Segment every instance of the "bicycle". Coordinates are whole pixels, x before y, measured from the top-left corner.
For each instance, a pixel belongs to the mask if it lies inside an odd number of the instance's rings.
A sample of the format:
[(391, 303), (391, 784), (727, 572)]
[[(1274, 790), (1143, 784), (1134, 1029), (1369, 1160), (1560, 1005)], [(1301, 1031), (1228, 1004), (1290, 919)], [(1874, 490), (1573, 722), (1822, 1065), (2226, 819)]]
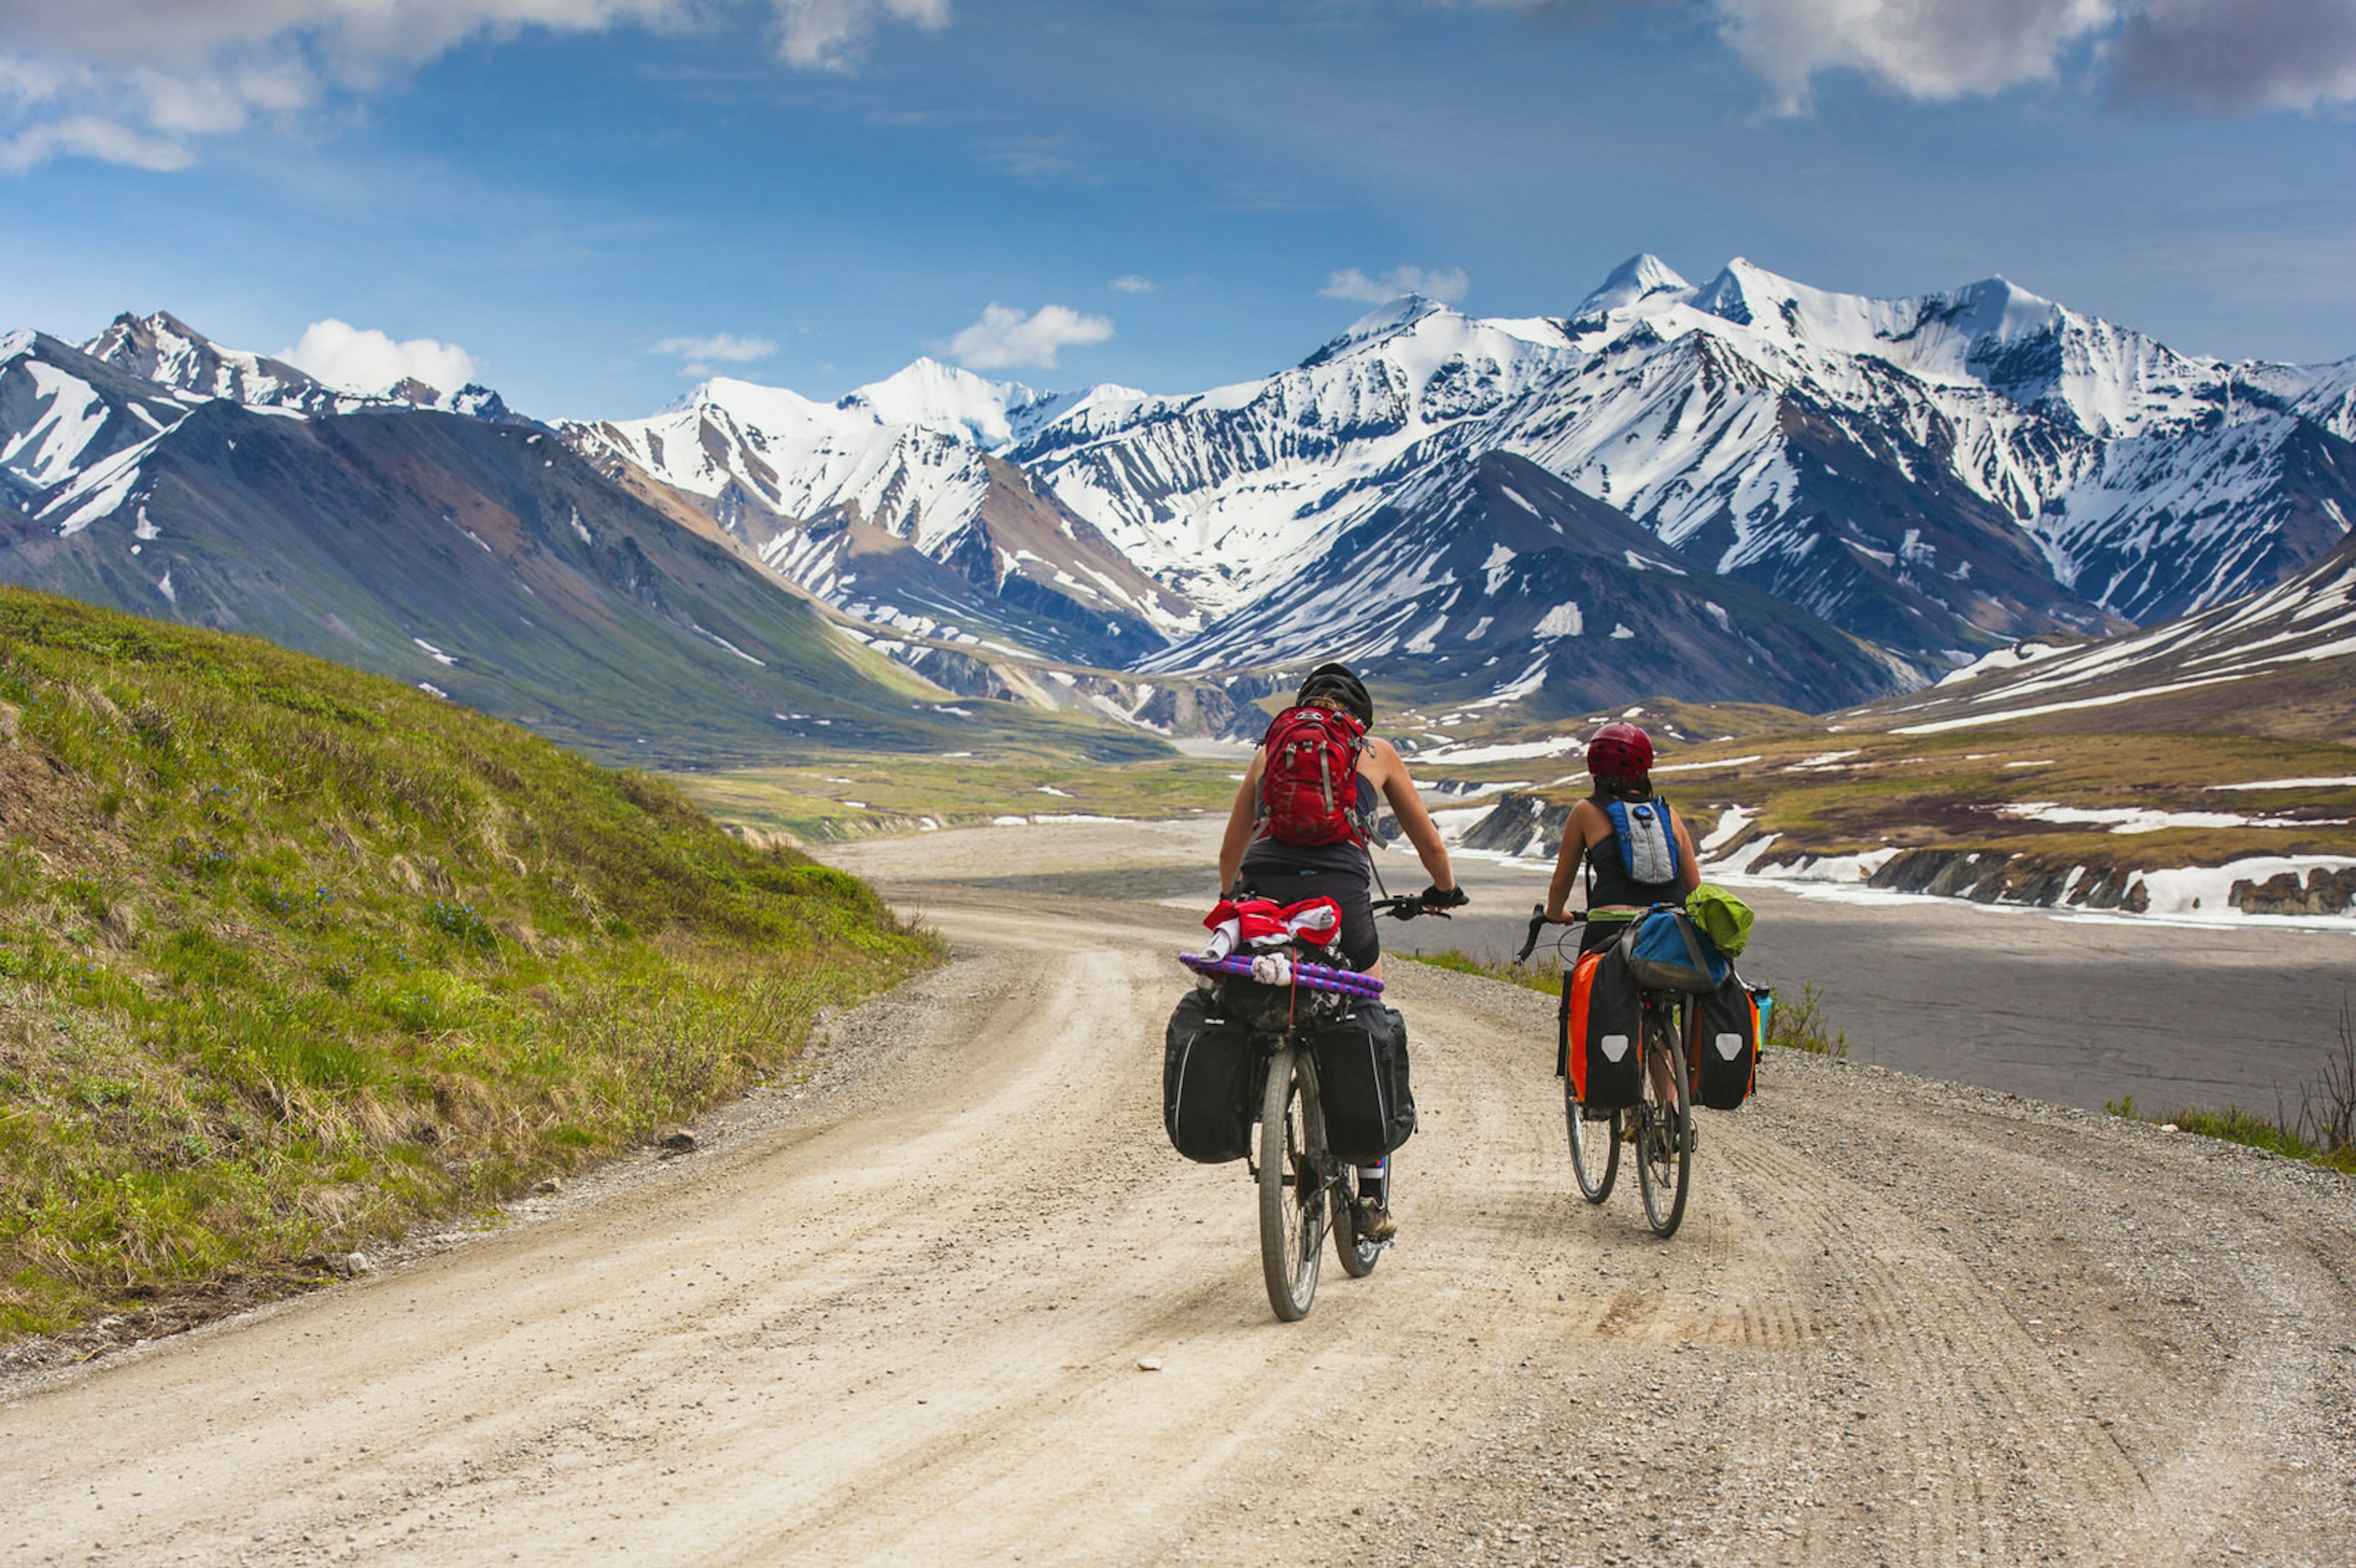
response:
[[(1263, 1062), (1256, 1153), (1246, 1163), (1258, 1189), (1260, 1253), (1268, 1296), (1280, 1321), (1305, 1318), (1314, 1300), (1324, 1242), (1330, 1232), (1340, 1264), (1350, 1278), (1371, 1275), (1389, 1243), (1362, 1237), (1356, 1167), (1333, 1156), (1328, 1147), (1316, 1066), (1305, 1030), (1318, 1020), (1336, 1015), (1354, 1001), (1380, 999), (1384, 987), (1380, 978), (1302, 959), (1296, 945), (1248, 955), (1180, 954), (1180, 962), (1223, 988), (1223, 998), (1248, 1023)], [(1374, 912), (1402, 920), (1448, 912), (1424, 905), (1419, 896), (1398, 896), (1374, 902)], [(1281, 981), (1262, 977), (1280, 973), (1269, 960), (1281, 960)]]
[[(1634, 1147), (1641, 1197), (1648, 1223), (1657, 1237), (1669, 1238), (1679, 1228), (1687, 1204), (1692, 1160), (1697, 1146), (1686, 1050), (1691, 997), (1685, 992), (1640, 988), (1644, 1022), (1636, 1041), (1640, 1100), (1632, 1107), (1590, 1108), (1580, 1101), (1569, 1073), (1564, 1075), (1565, 1116), (1575, 1179), (1587, 1202), (1601, 1206), (1613, 1189), (1623, 1144)], [(1526, 940), (1515, 962), (1526, 964), (1547, 922), (1543, 905), (1534, 907)], [(1574, 927), (1589, 919), (1588, 912), (1575, 912), (1565, 923)], [(1572, 965), (1563, 966), (1563, 984), (1569, 987)]]

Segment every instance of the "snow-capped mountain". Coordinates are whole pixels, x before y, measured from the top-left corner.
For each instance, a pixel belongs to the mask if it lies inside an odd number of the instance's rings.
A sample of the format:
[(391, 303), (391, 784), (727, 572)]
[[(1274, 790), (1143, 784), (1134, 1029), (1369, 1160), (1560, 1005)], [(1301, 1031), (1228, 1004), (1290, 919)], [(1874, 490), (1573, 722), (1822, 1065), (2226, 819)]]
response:
[(196, 402), (222, 397), (250, 407), (287, 409), (305, 414), (339, 413), (403, 407), (433, 409), (499, 422), (519, 422), (498, 393), (477, 383), (446, 392), (411, 378), (377, 395), (331, 387), (282, 359), (221, 347), (166, 312), (143, 316), (124, 313), (82, 348), (85, 353), (130, 374), (190, 396)]
[[(1004, 604), (963, 603), (914, 559), (884, 571), (881, 540), (894, 538), (992, 596), (1010, 580), (1058, 588), (1086, 608), (1132, 613), (1173, 645), (1119, 651), (1153, 668), (1199, 670), (1346, 643), (1382, 645), (1363, 608), (1323, 591), (1356, 574), (1389, 603), (1383, 528), (1409, 525), (1428, 566), (1434, 475), (1469, 475), (1487, 453), (1513, 453), (1636, 521), (1682, 558), (1762, 590), (1896, 656), (1892, 683), (1912, 684), (2013, 640), (2043, 633), (2103, 634), (2260, 590), (2301, 569), (2345, 536), (2356, 500), (2356, 359), (2314, 368), (2199, 359), (1995, 278), (1942, 293), (1879, 300), (1816, 290), (1738, 259), (1697, 287), (1650, 255), (1632, 258), (1566, 316), (1486, 321), (1411, 296), (1375, 310), (1290, 369), (1204, 393), (1165, 397), (1112, 386), (1050, 395), (925, 361), (830, 405), (739, 381), (712, 381), (655, 420), (567, 429), (580, 449), (694, 496), (798, 581), (855, 613), (905, 629), (1004, 613)], [(1059, 519), (1030, 553), (978, 543), (992, 496), (1026, 496)], [(1110, 555), (1143, 573), (1103, 581)]]
[(939, 747), (941, 724), (918, 689), (764, 571), (615, 485), (529, 421), (458, 415), (394, 397), (354, 398), (269, 358), (218, 347), (167, 316), (121, 319), (94, 343), (103, 358), (41, 333), (0, 336), (0, 581), (198, 625), (238, 631), (426, 687), (615, 761), (680, 763), (774, 755), (776, 747), (856, 734), (863, 745)]
[(1716, 699), (1762, 701), (1821, 710), (1887, 690), (1909, 673), (1896, 662), (1799, 608), (1686, 559), (1617, 509), (1586, 496), (1524, 458), (1493, 452), (1440, 458), (1314, 563), (1187, 645), (1147, 663), (1249, 667), (1333, 657), (1408, 680), (1432, 700), (1459, 699), (1479, 708), (1521, 698), (1530, 717), (1579, 712), (1650, 691), (1706, 692)]
[(1005, 451), (1135, 558), (1217, 609), (1243, 605), (1302, 570), (1443, 453), (1514, 452), (1624, 511), (1688, 554), (1931, 665), (2048, 627), (2098, 630), (2235, 596), (2296, 570), (2346, 530), (2348, 407), (2356, 362), (2314, 369), (2199, 360), (1995, 279), (1947, 293), (1880, 301), (1814, 290), (1739, 260), (1697, 288), (1649, 255), (1624, 264), (1567, 318), (1481, 323), (1424, 300), (1375, 311), (1295, 368), (1260, 381), (1183, 400), (1086, 396)]
[(1121, 666), (1200, 624), (1183, 593), (1153, 579), (995, 451), (1021, 441), (1074, 402), (922, 359), (892, 378), (828, 404), (737, 379), (713, 379), (653, 419), (563, 427), (567, 441), (610, 473), (631, 467), (681, 493), (793, 581), (867, 619), (922, 635), (971, 629), (1059, 656)]

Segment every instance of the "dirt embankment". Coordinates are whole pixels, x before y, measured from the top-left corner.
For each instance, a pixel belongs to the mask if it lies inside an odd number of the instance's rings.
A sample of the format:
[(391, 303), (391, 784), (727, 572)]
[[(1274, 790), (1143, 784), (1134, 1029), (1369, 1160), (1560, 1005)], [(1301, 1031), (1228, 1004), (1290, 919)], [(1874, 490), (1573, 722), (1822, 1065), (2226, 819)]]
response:
[(1008, 833), (875, 847), (874, 862), (959, 945), (957, 963), (838, 1021), (817, 1074), (716, 1123), (701, 1153), (570, 1193), (539, 1217), (421, 1262), (28, 1388), (0, 1407), (0, 1557), (11, 1562), (1145, 1562), (1826, 1563), (2342, 1562), (2356, 1526), (2356, 1197), (2348, 1182), (2223, 1145), (1853, 1065), (1778, 1056), (1751, 1108), (1704, 1121), (1694, 1210), (1673, 1243), (1650, 1239), (1630, 1192), (1591, 1210), (1569, 1180), (1545, 997), (1416, 965), (1396, 965), (1425, 1125), (1399, 1159), (1402, 1241), (1367, 1281), (1329, 1276), (1306, 1323), (1277, 1325), (1264, 1302), (1243, 1168), (1192, 1168), (1167, 1152), (1158, 1122), (1160, 1035), (1191, 917), (1142, 901), (1033, 897), (1039, 879), (1119, 869), (1109, 840)]

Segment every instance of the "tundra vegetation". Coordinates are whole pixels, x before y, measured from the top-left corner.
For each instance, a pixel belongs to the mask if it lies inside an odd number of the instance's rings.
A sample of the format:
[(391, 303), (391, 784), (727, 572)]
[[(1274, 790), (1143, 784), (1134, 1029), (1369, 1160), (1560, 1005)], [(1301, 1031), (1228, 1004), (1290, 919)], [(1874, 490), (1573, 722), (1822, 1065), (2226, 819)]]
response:
[(788, 1062), (826, 1008), (852, 1002), (934, 959), (937, 944), (895, 919), (863, 884), (759, 837), (731, 837), (663, 781), (595, 766), (536, 737), (417, 690), (236, 636), (178, 629), (44, 595), (0, 589), (0, 1340), (122, 1314), (167, 1320), (206, 1300), (258, 1298), (317, 1278), (324, 1263), (438, 1218), (480, 1211), (540, 1180), (626, 1148)]

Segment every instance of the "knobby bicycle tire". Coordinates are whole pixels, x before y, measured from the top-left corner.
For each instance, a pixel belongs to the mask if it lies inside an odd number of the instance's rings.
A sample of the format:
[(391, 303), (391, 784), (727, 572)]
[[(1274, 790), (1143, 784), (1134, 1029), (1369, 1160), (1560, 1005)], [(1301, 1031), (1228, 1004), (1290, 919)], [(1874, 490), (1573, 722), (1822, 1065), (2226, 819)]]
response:
[(1314, 1069), (1306, 1049), (1287, 1046), (1269, 1056), (1262, 1099), (1258, 1149), (1259, 1230), (1264, 1276), (1271, 1306), (1280, 1321), (1298, 1321), (1306, 1316), (1314, 1299), (1330, 1200), (1323, 1186), (1323, 1126)]
[(1649, 1059), (1641, 1081), (1644, 1103), (1639, 1111), (1638, 1174), (1646, 1217), (1655, 1234), (1665, 1239), (1674, 1234), (1682, 1221), (1687, 1202), (1694, 1140), (1687, 1064), (1676, 1020), (1666, 1008), (1647, 1019), (1646, 1052), (1657, 1052), (1667, 1061), (1675, 1090), (1672, 1101), (1661, 1103)]
[(1615, 1183), (1620, 1157), (1622, 1114), (1614, 1110), (1602, 1120), (1588, 1122), (1568, 1075), (1564, 1080), (1565, 1115), (1574, 1175), (1581, 1194), (1590, 1204), (1601, 1205), (1608, 1198)]

